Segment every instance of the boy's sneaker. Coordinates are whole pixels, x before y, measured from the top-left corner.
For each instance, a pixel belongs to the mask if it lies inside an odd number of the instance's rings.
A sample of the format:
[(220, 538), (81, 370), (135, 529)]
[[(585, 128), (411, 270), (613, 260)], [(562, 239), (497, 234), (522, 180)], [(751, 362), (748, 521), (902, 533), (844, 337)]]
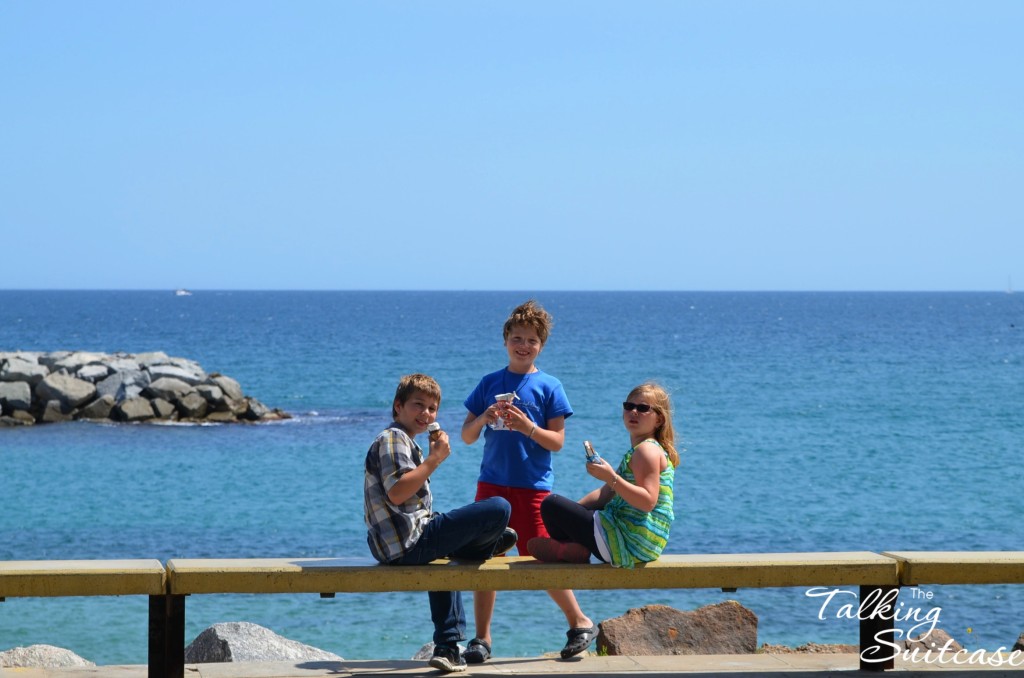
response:
[(516, 545), (518, 538), (516, 531), (512, 528), (506, 527), (501, 536), (496, 543), (491, 557), (502, 556)]
[(442, 671), (448, 673), (465, 671), (467, 667), (464, 659), (463, 659), (457, 646), (441, 645), (435, 645), (432, 658), (429, 661), (429, 665)]

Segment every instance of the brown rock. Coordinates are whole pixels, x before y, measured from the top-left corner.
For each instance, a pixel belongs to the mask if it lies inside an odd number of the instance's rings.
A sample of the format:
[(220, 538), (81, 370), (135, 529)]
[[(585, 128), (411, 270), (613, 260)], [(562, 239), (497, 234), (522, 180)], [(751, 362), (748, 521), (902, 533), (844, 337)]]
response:
[(1010, 651), (1018, 651), (1016, 650), (1024, 651), (1024, 632), (1022, 632), (1018, 638), (1016, 642)]
[(650, 655), (735, 654), (753, 654), (757, 648), (757, 616), (736, 601), (726, 601), (688, 612), (661, 605), (654, 605), (631, 609), (623, 616), (601, 622), (597, 643), (598, 653), (635, 656)]

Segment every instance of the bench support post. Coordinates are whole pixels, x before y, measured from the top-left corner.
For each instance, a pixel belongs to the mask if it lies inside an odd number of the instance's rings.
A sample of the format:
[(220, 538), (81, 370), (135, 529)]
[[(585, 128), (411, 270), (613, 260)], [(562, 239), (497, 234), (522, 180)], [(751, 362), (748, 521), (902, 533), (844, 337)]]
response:
[(149, 678), (183, 678), (184, 674), (185, 599), (185, 595), (150, 595), (149, 606), (149, 640), (148, 673)]
[(896, 652), (892, 646), (884, 643), (895, 642), (895, 626), (892, 612), (895, 608), (896, 597), (899, 591), (899, 586), (883, 586), (861, 585), (859, 593), (860, 607), (859, 613), (860, 621), (860, 671), (881, 671), (894, 669)]

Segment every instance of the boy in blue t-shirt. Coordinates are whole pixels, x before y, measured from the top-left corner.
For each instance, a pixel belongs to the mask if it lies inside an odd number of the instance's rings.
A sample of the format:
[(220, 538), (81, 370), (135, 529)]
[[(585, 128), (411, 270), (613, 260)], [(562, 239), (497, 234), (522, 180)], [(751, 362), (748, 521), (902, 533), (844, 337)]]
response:
[[(530, 555), (526, 546), (531, 538), (548, 536), (540, 512), (540, 504), (552, 489), (553, 475), (551, 453), (559, 451), (565, 443), (565, 420), (573, 413), (560, 380), (538, 369), (535, 363), (549, 335), (552, 322), (551, 316), (532, 299), (515, 308), (502, 329), (509, 361), (507, 367), (484, 376), (465, 402), (468, 413), (461, 430), (462, 441), (471, 445), (484, 433), (485, 442), (476, 496), (477, 501), (497, 496), (506, 499), (513, 507), (508, 525), (517, 532), (519, 554)], [(593, 623), (581, 610), (571, 590), (550, 590), (549, 594), (562, 610), (569, 625), (568, 641), (562, 652), (563, 657), (573, 656), (587, 649), (598, 633)], [(463, 656), (468, 663), (482, 663), (491, 656), (490, 626), (496, 598), (495, 591), (479, 591), (474, 594), (476, 634)]]

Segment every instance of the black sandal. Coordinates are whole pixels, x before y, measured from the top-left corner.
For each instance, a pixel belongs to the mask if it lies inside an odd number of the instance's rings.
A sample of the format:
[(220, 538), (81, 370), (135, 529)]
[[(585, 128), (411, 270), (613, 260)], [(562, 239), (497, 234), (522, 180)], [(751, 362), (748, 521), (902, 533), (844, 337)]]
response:
[(567, 659), (586, 651), (597, 635), (597, 627), (591, 627), (589, 628), (571, 628), (566, 633), (568, 640), (565, 646), (561, 651), (561, 658)]
[(487, 661), (491, 656), (491, 647), (487, 642), (479, 638), (473, 638), (469, 643), (467, 649), (462, 655), (468, 664), (481, 664)]

